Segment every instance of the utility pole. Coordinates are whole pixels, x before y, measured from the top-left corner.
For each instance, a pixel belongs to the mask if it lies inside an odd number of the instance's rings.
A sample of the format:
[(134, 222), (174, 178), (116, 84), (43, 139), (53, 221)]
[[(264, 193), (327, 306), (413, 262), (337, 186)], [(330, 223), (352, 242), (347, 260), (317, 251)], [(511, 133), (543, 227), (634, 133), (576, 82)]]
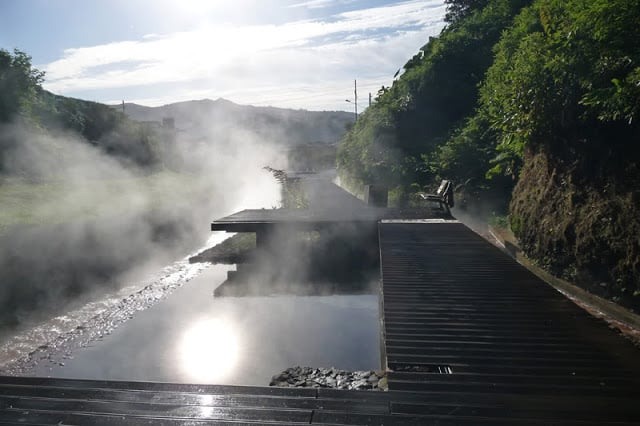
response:
[(355, 110), (355, 120), (356, 122), (358, 117), (357, 100), (357, 80), (354, 80), (354, 98), (353, 102), (349, 99), (345, 99), (345, 102), (352, 103), (354, 104)]
[(122, 100), (122, 112), (125, 113), (125, 102), (126, 101)]
[(369, 102), (368, 106), (370, 107), (372, 102), (372, 95), (370, 91), (369, 94)]
[(357, 80), (354, 80), (354, 91), (355, 109), (355, 120), (357, 121), (358, 114), (357, 101), (358, 103), (357, 90)]

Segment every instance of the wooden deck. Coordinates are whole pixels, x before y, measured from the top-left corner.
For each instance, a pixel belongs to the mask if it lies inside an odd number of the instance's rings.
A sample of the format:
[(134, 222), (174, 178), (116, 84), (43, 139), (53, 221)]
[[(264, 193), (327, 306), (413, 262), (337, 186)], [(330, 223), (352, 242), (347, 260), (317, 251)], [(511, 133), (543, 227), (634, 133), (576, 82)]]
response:
[(602, 424), (612, 422), (640, 424), (640, 350), (608, 328), (606, 323), (587, 313), (498, 249), (460, 223), (383, 223), (379, 227), (381, 255), (384, 344), (390, 390), (424, 394), (422, 401), (392, 403), (391, 410), (393, 414), (460, 416), (481, 419), (490, 418), (510, 424), (522, 421), (565, 424), (572, 421), (586, 421)]
[(339, 224), (359, 224), (364, 225), (375, 224), (381, 215), (376, 209), (363, 209), (359, 211), (344, 211), (336, 213), (303, 209), (261, 209), (259, 210), (244, 210), (212, 222), (211, 231), (244, 232), (258, 232), (274, 226), (285, 227), (303, 231), (320, 230)]

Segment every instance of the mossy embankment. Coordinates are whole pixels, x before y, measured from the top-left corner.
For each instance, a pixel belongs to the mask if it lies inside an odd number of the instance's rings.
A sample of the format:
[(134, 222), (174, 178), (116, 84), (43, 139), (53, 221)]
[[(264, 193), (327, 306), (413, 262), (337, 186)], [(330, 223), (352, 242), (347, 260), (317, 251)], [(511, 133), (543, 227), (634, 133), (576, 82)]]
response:
[(519, 181), (514, 190), (510, 208), (511, 227), (528, 257), (553, 274), (578, 285), (596, 294), (619, 303), (636, 311), (640, 310), (640, 197), (637, 166), (632, 164), (616, 173), (585, 173), (584, 167), (599, 168), (597, 163), (582, 164), (577, 161), (570, 165), (557, 156), (545, 151), (527, 153)]
[(199, 263), (206, 262), (214, 264), (235, 264), (250, 261), (251, 253), (255, 251), (256, 243), (256, 233), (238, 233), (228, 238), (220, 243), (201, 252), (189, 258), (190, 263)]

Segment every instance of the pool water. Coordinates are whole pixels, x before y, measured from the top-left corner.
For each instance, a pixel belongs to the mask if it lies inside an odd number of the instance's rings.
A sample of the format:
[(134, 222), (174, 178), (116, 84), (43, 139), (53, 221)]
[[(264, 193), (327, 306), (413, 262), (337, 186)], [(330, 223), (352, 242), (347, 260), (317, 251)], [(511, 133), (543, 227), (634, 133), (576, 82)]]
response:
[(213, 298), (213, 290), (225, 280), (228, 266), (217, 265), (209, 268), (161, 302), (138, 314), (108, 335), (86, 347), (75, 350), (64, 363), (42, 363), (31, 375), (72, 378), (256, 385), (267, 385), (272, 376), (291, 366), (335, 367), (348, 370), (367, 370), (380, 368), (379, 341), (380, 337), (378, 299), (377, 294), (304, 296), (281, 295), (266, 297), (243, 297)]

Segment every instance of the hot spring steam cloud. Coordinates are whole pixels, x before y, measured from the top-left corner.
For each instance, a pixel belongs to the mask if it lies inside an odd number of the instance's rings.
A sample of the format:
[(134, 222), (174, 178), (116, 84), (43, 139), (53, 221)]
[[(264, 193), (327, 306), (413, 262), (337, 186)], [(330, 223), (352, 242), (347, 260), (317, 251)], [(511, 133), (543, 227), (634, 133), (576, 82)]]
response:
[(213, 134), (195, 144), (178, 133), (167, 155), (181, 159), (180, 168), (145, 169), (123, 158), (116, 159), (72, 132), (43, 132), (24, 124), (13, 123), (0, 128), (2, 199), (4, 214), (12, 214), (13, 223), (0, 234), (0, 321), (4, 328), (17, 324), (36, 313), (63, 307), (67, 301), (90, 290), (119, 286), (127, 273), (144, 265), (158, 264), (195, 248), (208, 237), (208, 224), (212, 218), (242, 208), (271, 208), (277, 203), (278, 185), (262, 168), (265, 164), (280, 164), (279, 154), (272, 141), (257, 138), (254, 133), (236, 128), (229, 129), (224, 136)]

